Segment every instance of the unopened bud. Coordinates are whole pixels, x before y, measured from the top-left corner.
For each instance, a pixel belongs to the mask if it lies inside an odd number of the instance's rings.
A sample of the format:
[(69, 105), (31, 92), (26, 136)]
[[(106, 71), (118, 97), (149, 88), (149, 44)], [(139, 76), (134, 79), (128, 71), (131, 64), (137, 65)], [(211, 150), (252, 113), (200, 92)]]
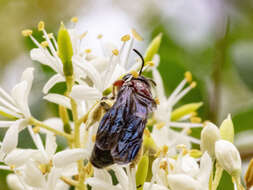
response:
[(159, 34), (152, 40), (147, 49), (144, 57), (145, 62), (152, 61), (152, 60), (155, 55), (156, 54), (157, 54), (161, 43), (162, 35), (161, 33)]
[(73, 52), (71, 40), (70, 36), (67, 30), (63, 24), (62, 23), (58, 33), (58, 41), (59, 56), (63, 64), (63, 69), (65, 77), (66, 76), (71, 76), (73, 75), (73, 71), (72, 60)]
[(215, 143), (215, 152), (216, 158), (223, 169), (225, 169), (232, 177), (236, 178), (240, 176), (241, 172), (241, 160), (239, 152), (236, 148), (231, 142), (224, 140), (220, 140)]
[(138, 165), (137, 171), (136, 174), (136, 182), (137, 190), (142, 190), (143, 188), (144, 183), (146, 180), (148, 172), (149, 161), (149, 157), (147, 155), (143, 155)]
[(234, 139), (234, 128), (231, 117), (229, 114), (227, 117), (222, 123), (220, 127), (220, 131), (221, 139), (223, 139), (229, 141), (233, 143)]
[(215, 142), (220, 139), (219, 129), (215, 125), (210, 122), (207, 122), (206, 126), (202, 129), (201, 136), (201, 145), (200, 143), (201, 151), (203, 152), (207, 151), (210, 156), (210, 157), (214, 158), (215, 156)]

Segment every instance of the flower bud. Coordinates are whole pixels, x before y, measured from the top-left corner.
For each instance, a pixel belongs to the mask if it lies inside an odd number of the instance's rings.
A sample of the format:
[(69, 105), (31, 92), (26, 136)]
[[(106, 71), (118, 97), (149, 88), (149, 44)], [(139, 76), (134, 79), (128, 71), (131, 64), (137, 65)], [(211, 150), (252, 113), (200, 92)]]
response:
[(63, 64), (63, 69), (65, 77), (66, 76), (71, 76), (73, 75), (73, 71), (72, 60), (73, 52), (71, 40), (70, 36), (67, 30), (63, 24), (62, 23), (58, 33), (58, 41), (57, 39), (58, 46), (59, 56)]
[(245, 176), (245, 183), (248, 189), (252, 188), (251, 187), (253, 188), (253, 157), (250, 162), (247, 170)]
[(162, 34), (161, 33), (157, 35), (152, 41), (149, 45), (146, 51), (144, 59), (145, 61), (145, 63), (149, 61), (153, 61), (152, 60), (154, 56), (158, 51), (159, 49), (162, 37)]
[(241, 160), (239, 152), (236, 148), (231, 142), (224, 140), (220, 140), (215, 143), (215, 154), (218, 161), (222, 168), (226, 170), (231, 176), (235, 177), (235, 178), (239, 176), (241, 172)]
[(149, 159), (148, 155), (143, 155), (138, 165), (138, 166), (136, 174), (136, 184), (137, 190), (142, 190), (143, 188), (143, 186), (147, 176), (149, 163)]
[(210, 157), (214, 158), (215, 156), (215, 142), (220, 139), (220, 135), (219, 130), (216, 126), (217, 125), (212, 124), (211, 122), (207, 122), (207, 125), (202, 129), (201, 134), (201, 145), (200, 143), (201, 151), (203, 152), (207, 151), (210, 156)]
[(169, 185), (171, 189), (172, 190), (197, 190), (201, 189), (200, 185), (197, 180), (187, 175), (183, 174), (171, 174), (173, 175), (168, 175), (168, 179)]
[(234, 139), (234, 128), (231, 118), (230, 113), (227, 117), (222, 123), (220, 127), (220, 131), (221, 139), (229, 141), (233, 143)]

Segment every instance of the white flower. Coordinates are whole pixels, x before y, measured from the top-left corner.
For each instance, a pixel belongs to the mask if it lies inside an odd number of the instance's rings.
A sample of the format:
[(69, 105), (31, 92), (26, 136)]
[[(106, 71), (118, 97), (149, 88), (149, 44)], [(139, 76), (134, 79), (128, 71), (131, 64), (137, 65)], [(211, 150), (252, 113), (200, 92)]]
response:
[(22, 74), (20, 83), (19, 83), (13, 87), (11, 95), (10, 95), (2, 89), (0, 87), (0, 111), (6, 115), (6, 116), (11, 117), (16, 119), (16, 121), (0, 121), (0, 127), (9, 127), (4, 137), (0, 151), (0, 161), (7, 154), (17, 147), (18, 139), (18, 133), (22, 130), (28, 125), (27, 120), (31, 115), (28, 104), (28, 98), (31, 88), (33, 80), (33, 73), (34, 69), (32, 68), (27, 68)]
[(222, 168), (223, 168), (231, 175), (235, 177), (237, 177), (240, 175), (241, 171), (241, 160), (239, 152), (235, 146), (230, 142), (225, 140), (220, 140), (215, 143), (215, 154), (218, 161)]
[[(165, 186), (169, 186), (173, 190), (177, 190), (181, 189), (188, 190), (194, 189), (195, 190), (208, 190), (209, 179), (212, 168), (212, 161), (210, 157), (206, 151), (201, 158), (200, 162), (200, 166), (198, 165), (197, 160), (193, 158), (188, 155), (183, 156), (179, 155), (178, 159), (176, 160), (167, 157), (162, 159), (158, 158), (153, 162), (152, 171), (153, 175), (151, 183), (155, 183)], [(166, 165), (166, 168), (162, 167)]]
[[(153, 127), (152, 136), (153, 137), (158, 146), (168, 145), (170, 147), (174, 147), (178, 144), (185, 144), (189, 149), (191, 146), (191, 142), (199, 144), (200, 143), (199, 139), (194, 138), (188, 135), (188, 130), (191, 128), (201, 127), (204, 126), (200, 123), (192, 123), (188, 121), (192, 115), (187, 115), (180, 119), (176, 121), (171, 121), (171, 115), (175, 104), (195, 86), (195, 83), (193, 82), (187, 87), (184, 90), (184, 86), (188, 83), (186, 81), (191, 82), (191, 75), (188, 79), (187, 77), (182, 81), (168, 98), (166, 97), (161, 76), (155, 67), (152, 71), (154, 80), (157, 85), (155, 89), (158, 98), (161, 103), (157, 105), (157, 109), (154, 112), (154, 119), (159, 123)], [(180, 132), (173, 131), (170, 127), (183, 128)]]

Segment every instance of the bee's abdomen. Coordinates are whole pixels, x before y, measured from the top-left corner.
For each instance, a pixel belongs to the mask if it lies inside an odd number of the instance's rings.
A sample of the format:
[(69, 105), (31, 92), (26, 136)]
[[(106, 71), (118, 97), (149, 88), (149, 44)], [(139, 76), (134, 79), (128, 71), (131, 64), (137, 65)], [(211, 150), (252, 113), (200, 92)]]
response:
[(95, 145), (93, 149), (92, 155), (91, 156), (90, 161), (93, 165), (94, 166), (98, 168), (103, 168), (113, 164), (114, 162), (113, 163), (113, 158), (112, 158), (110, 150), (102, 150), (100, 149)]

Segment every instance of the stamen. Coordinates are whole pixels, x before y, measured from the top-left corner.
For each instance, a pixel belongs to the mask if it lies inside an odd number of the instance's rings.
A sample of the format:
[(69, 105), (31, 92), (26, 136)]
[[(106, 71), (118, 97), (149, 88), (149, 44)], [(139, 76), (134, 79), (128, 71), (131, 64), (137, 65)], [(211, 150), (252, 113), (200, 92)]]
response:
[(164, 156), (167, 154), (169, 147), (166, 145), (165, 144), (162, 148), (162, 152)]
[(82, 39), (87, 35), (88, 31), (83, 32), (80, 36), (80, 39)]
[(112, 52), (116, 57), (119, 53), (120, 52), (116, 49), (113, 49), (115, 50), (112, 50)]
[(156, 104), (159, 105), (160, 103), (160, 102), (159, 98), (156, 98), (154, 99)]
[(126, 36), (125, 34), (122, 38), (121, 36), (121, 41), (125, 42), (129, 41), (131, 37), (130, 36), (128, 33)]
[(153, 61), (149, 61), (144, 64), (151, 67), (155, 66), (155, 63)]
[(86, 54), (91, 53), (92, 50), (90, 49), (85, 49), (85, 53), (88, 53)]
[(143, 41), (143, 39), (138, 33), (135, 29), (132, 29), (131, 31), (134, 38), (138, 41)]
[(39, 133), (40, 131), (40, 127), (36, 126), (37, 127), (33, 127), (32, 129), (35, 134)]
[(190, 85), (191, 88), (195, 88), (197, 84), (194, 80)]
[(45, 25), (44, 21), (40, 21), (38, 24), (38, 30), (40, 31), (44, 30), (45, 26)]
[(183, 79), (173, 92), (168, 99), (168, 101), (170, 104), (173, 100), (181, 90), (182, 90), (186, 83), (187, 82), (185, 78), (184, 81)]
[(186, 149), (186, 145), (184, 144), (179, 144), (175, 146), (177, 147), (175, 148), (180, 149)]
[(92, 142), (95, 142), (96, 140), (96, 135), (93, 135), (92, 138)]
[(139, 75), (137, 71), (132, 71), (130, 72), (134, 78), (138, 78)]
[(160, 169), (163, 169), (167, 175), (168, 173), (168, 163), (165, 161), (161, 161), (160, 163), (160, 167), (159, 165)]
[(41, 46), (44, 48), (48, 47), (48, 42), (47, 41), (43, 41), (42, 43), (41, 41)]
[(192, 123), (201, 123), (202, 119), (199, 117), (193, 116), (195, 117), (191, 117), (190, 120)]
[(186, 131), (187, 135), (189, 135), (193, 132), (192, 131), (190, 128)]
[[(49, 33), (48, 35), (49, 39), (52, 39), (53, 37), (53, 33)], [(45, 34), (44, 36), (43, 34), (43, 38), (46, 38)]]
[(72, 23), (77, 23), (78, 21), (78, 17), (72, 17), (71, 20)]
[(203, 126), (204, 125), (200, 123), (196, 123), (182, 122), (169, 122), (169, 126), (170, 126), (178, 128), (184, 128), (188, 127), (193, 128), (198, 128)]
[(165, 126), (166, 125), (165, 122), (159, 122), (161, 123), (157, 123), (155, 126), (155, 128), (159, 130)]
[(187, 82), (191, 83), (192, 81), (192, 75), (190, 71), (189, 71), (185, 72), (184, 76), (185, 74), (185, 80), (186, 78)]
[(101, 34), (100, 34), (96, 37), (99, 39), (100, 39), (104, 36)]
[(21, 32), (24, 37), (26, 37), (31, 36), (33, 31), (29, 29), (26, 29)]
[(10, 165), (10, 169), (13, 170), (17, 167), (14, 165)]
[(171, 104), (172, 104), (172, 106), (176, 104), (179, 100), (189, 92), (192, 88), (193, 87), (189, 86), (186, 88), (176, 96), (174, 100)]

